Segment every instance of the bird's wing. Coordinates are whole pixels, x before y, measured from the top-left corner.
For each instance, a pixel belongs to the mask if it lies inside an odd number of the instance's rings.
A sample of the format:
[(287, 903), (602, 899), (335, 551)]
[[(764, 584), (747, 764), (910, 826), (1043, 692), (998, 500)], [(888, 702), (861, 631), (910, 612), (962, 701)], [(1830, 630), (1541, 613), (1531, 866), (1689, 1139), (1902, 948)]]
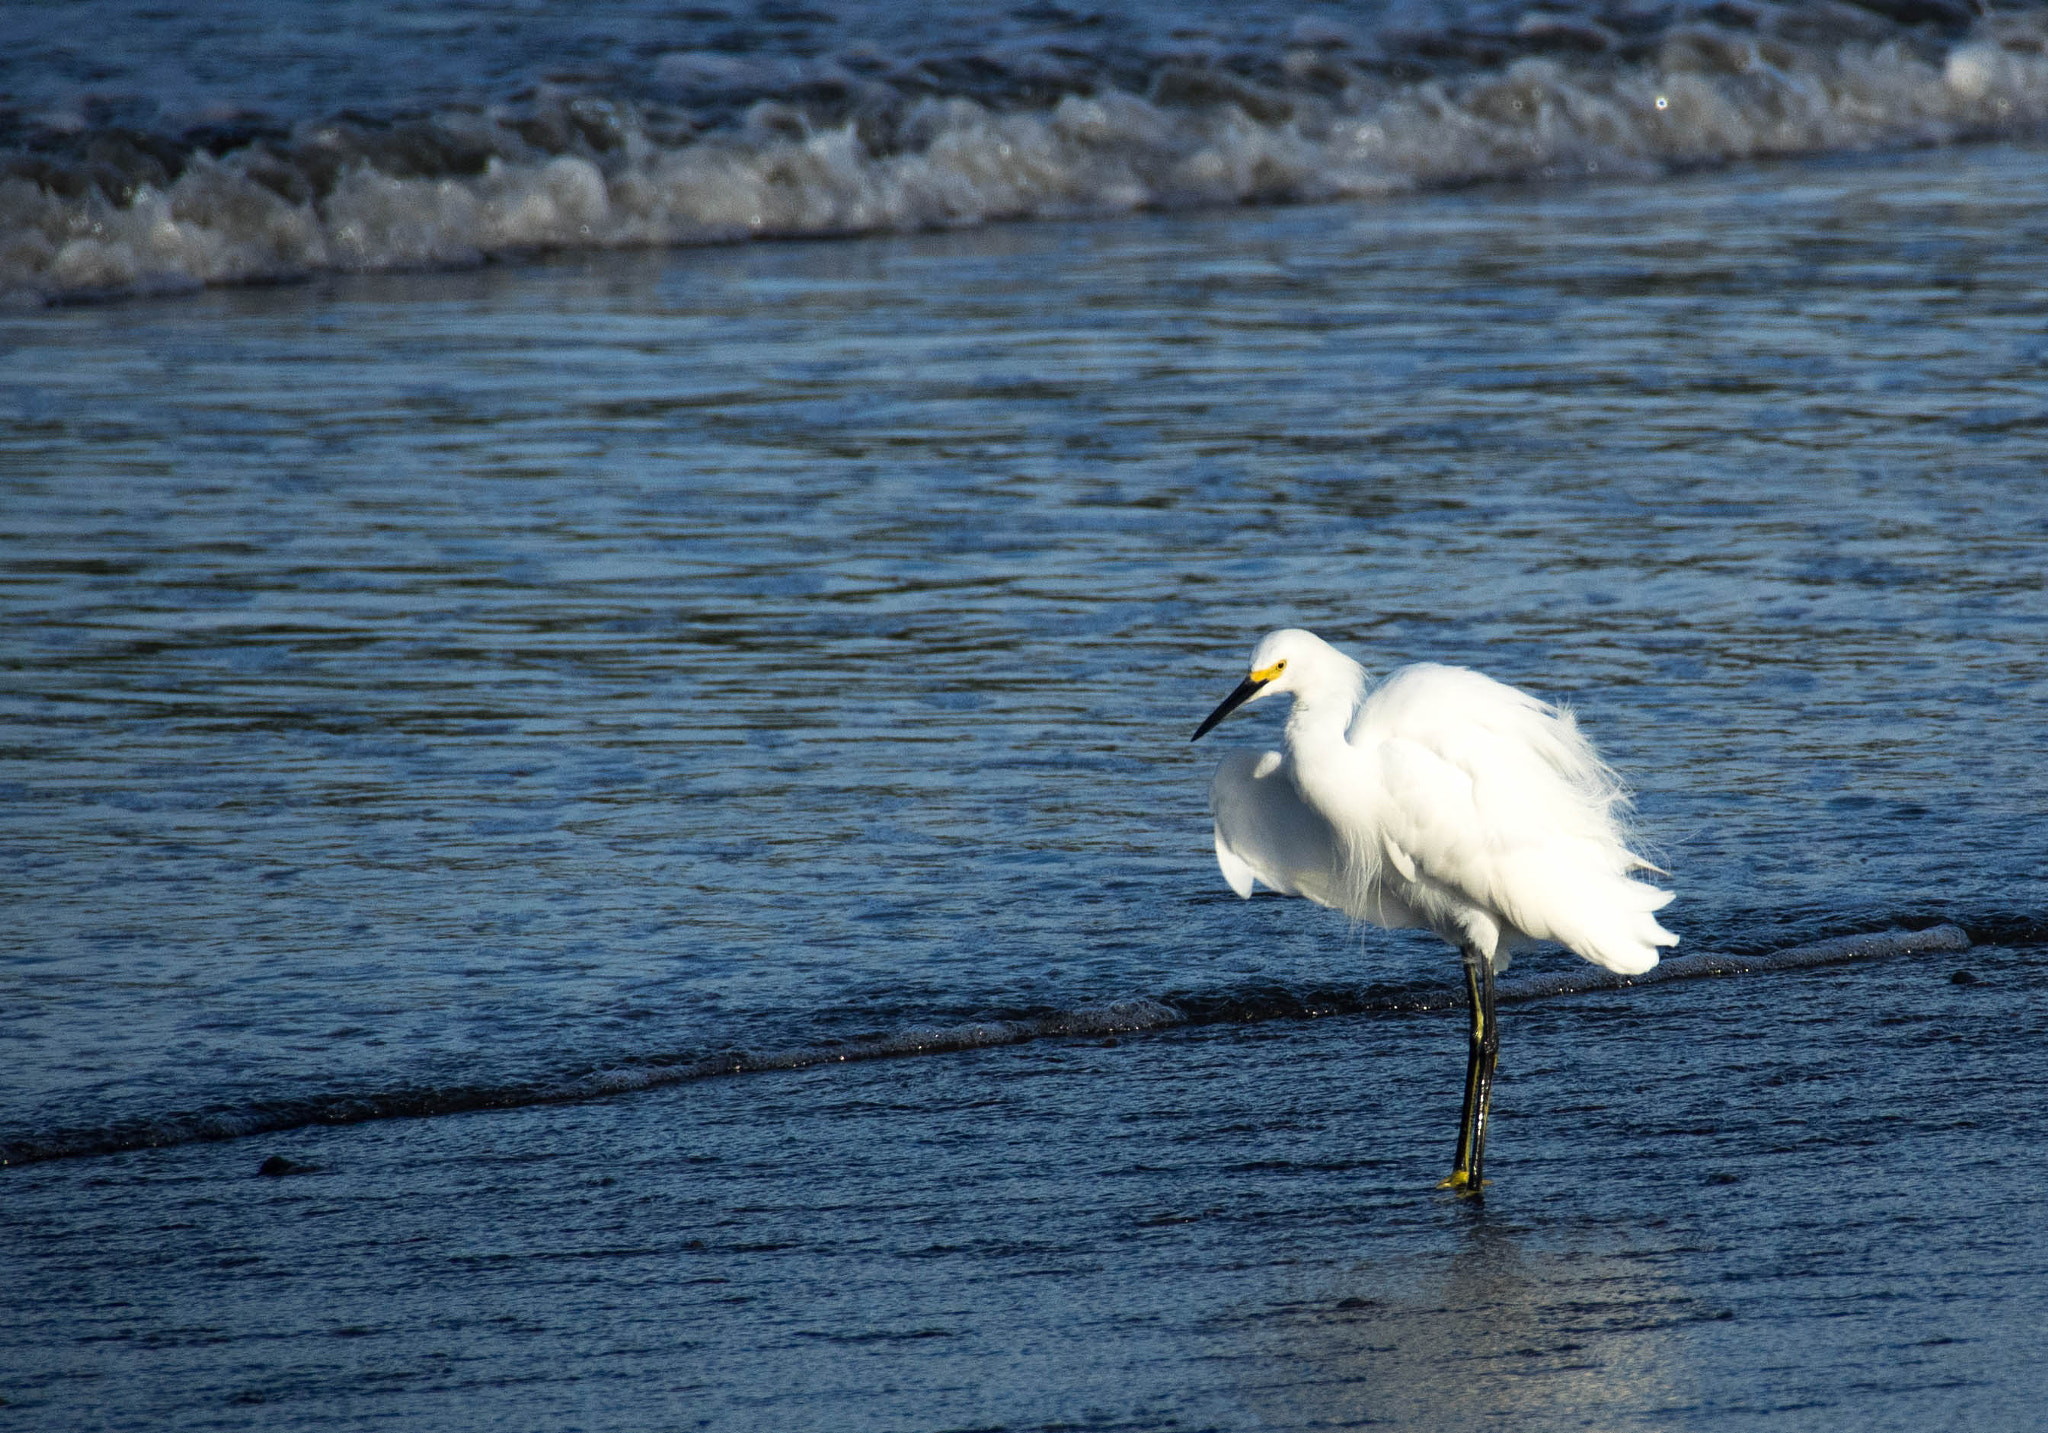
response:
[(1651, 915), (1672, 897), (1628, 876), (1646, 864), (1627, 848), (1618, 817), (1626, 797), (1567, 714), (1479, 674), (1451, 667), (1404, 668), (1367, 699), (1350, 733), (1375, 796), (1373, 818), (1388, 865), (1413, 885), (1418, 909), (1439, 907), (1431, 893), (1475, 905), (1524, 936), (1563, 943), (1596, 964), (1636, 974), (1656, 964), (1658, 947), (1677, 941)]
[(1227, 882), (1240, 897), (1250, 898), (1255, 882), (1283, 894), (1300, 895), (1324, 905), (1335, 905), (1334, 874), (1338, 868), (1335, 837), (1326, 821), (1300, 799), (1280, 752), (1239, 751), (1227, 753), (1212, 781), (1210, 794), (1218, 862)]

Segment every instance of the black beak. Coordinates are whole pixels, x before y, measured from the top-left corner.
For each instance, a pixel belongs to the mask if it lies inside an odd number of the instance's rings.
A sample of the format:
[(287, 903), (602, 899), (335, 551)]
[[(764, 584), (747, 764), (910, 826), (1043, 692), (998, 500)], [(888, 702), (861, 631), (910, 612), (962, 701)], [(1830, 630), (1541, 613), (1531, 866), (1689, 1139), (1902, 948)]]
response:
[(1197, 728), (1190, 740), (1198, 740), (1232, 712), (1257, 693), (1267, 682), (1247, 677)]

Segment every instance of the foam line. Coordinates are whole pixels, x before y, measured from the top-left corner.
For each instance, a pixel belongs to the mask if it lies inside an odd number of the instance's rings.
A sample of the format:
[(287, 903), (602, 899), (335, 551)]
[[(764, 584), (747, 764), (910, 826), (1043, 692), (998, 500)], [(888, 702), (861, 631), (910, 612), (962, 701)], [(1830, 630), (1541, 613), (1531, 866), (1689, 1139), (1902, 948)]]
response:
[[(1438, 985), (1379, 986), (1359, 991), (1298, 994), (1278, 990), (1251, 997), (1137, 998), (1016, 1018), (908, 1028), (877, 1039), (760, 1052), (732, 1051), (693, 1060), (649, 1061), (582, 1072), (551, 1081), (391, 1090), (259, 1101), (235, 1110), (178, 1113), (102, 1127), (19, 1134), (0, 1144), (0, 1167), (281, 1133), (302, 1128), (588, 1101), (704, 1079), (1018, 1045), (1039, 1039), (1139, 1033), (1176, 1027), (1377, 1013), (1411, 1013), (1463, 1007), (1462, 991)], [(1755, 956), (1704, 954), (1672, 958), (1643, 974), (1627, 978), (1592, 967), (1502, 981), (1499, 999), (1523, 1000), (1700, 977), (1791, 970), (1870, 959), (1967, 950), (1972, 941), (1959, 927), (1943, 925), (1920, 931), (1899, 930), (1834, 938)]]
[(394, 1090), (258, 1102), (238, 1110), (182, 1113), (91, 1129), (22, 1134), (0, 1144), (0, 1167), (281, 1133), (297, 1129), (586, 1101), (719, 1076), (779, 1071), (1017, 1044), (1040, 1038), (1128, 1033), (1183, 1023), (1186, 1017), (1168, 1005), (1147, 999), (1133, 999), (1027, 1018), (913, 1027), (876, 1040), (766, 1052), (737, 1051), (688, 1062), (635, 1064), (605, 1068), (552, 1082)]
[(1507, 980), (1498, 984), (1498, 999), (1526, 1000), (1579, 992), (1628, 987), (1701, 977), (1792, 970), (1878, 958), (1968, 950), (1973, 942), (1958, 926), (1944, 924), (1920, 931), (1897, 930), (1832, 938), (1753, 956), (1705, 953), (1667, 958), (1645, 973), (1627, 977), (1591, 966), (1572, 971)]

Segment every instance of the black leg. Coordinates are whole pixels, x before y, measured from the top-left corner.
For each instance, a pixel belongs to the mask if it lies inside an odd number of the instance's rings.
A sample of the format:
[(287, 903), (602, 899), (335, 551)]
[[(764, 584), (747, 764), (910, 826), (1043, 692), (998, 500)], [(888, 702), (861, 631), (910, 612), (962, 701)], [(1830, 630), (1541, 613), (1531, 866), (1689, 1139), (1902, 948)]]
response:
[(1438, 1186), (1476, 1195), (1481, 1191), (1480, 1171), (1497, 1039), (1494, 1029), (1494, 989), (1491, 962), (1470, 948), (1462, 950), (1470, 1021), (1465, 1093), (1453, 1173)]
[[(1467, 1163), (1469, 1190), (1475, 1197), (1483, 1194), (1483, 1168), (1486, 1138), (1490, 1121), (1490, 1104), (1499, 1043), (1495, 1006), (1495, 983), (1492, 961), (1483, 955), (1475, 958), (1467, 954), (1468, 971), (1476, 971), (1476, 986), (1472, 991), (1475, 1012), (1471, 1060), (1476, 1065), (1477, 1077)], [(1468, 975), (1468, 985), (1474, 985), (1473, 977)]]

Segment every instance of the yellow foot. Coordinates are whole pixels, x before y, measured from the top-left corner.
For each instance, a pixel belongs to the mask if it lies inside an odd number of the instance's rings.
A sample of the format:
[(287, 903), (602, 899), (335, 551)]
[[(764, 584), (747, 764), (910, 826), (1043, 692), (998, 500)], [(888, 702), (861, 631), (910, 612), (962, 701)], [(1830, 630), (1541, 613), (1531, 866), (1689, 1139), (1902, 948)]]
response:
[(1438, 1183), (1437, 1188), (1444, 1190), (1451, 1190), (1463, 1195), (1478, 1194), (1487, 1180), (1476, 1186), (1472, 1183), (1469, 1171), (1459, 1169), (1453, 1171), (1451, 1175)]

